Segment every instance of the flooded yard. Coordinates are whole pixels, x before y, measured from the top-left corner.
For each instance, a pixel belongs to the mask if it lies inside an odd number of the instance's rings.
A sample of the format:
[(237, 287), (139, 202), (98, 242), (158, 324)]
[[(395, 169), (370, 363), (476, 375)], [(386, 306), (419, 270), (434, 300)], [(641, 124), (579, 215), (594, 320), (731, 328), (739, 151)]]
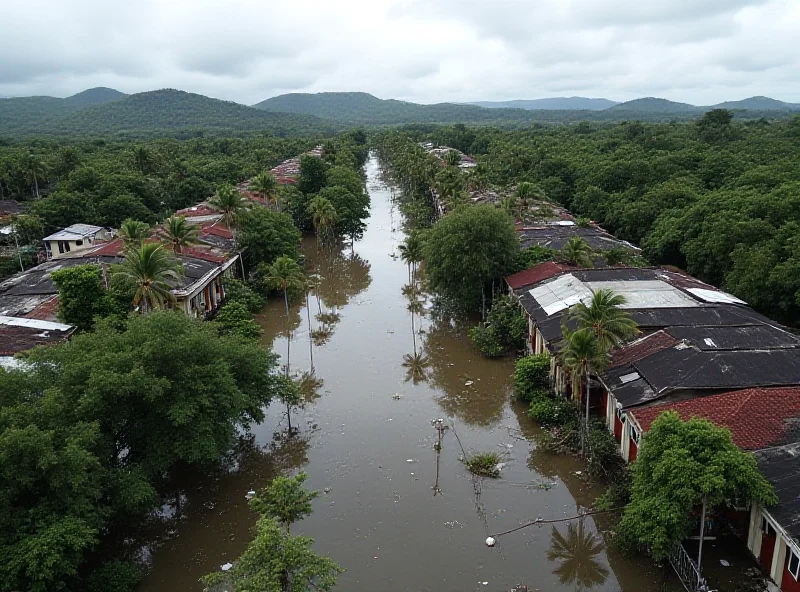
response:
[[(292, 528), (315, 539), (315, 549), (347, 568), (336, 588), (345, 592), (505, 591), (524, 583), (532, 590), (655, 592), (661, 589), (663, 571), (648, 561), (624, 559), (606, 546), (602, 529), (609, 526), (593, 518), (527, 528), (499, 538), (495, 548), (486, 547), (485, 538), (538, 518), (549, 520), (574, 516), (589, 506), (601, 491), (586, 484), (578, 460), (536, 451), (536, 428), (527, 418), (524, 407), (511, 403), (512, 359), (486, 360), (475, 351), (463, 329), (433, 313), (430, 299), (409, 292), (409, 268), (399, 259), (397, 247), (403, 241), (402, 218), (393, 200), (392, 188), (383, 184), (377, 159), (367, 163), (368, 187), (373, 204), (364, 239), (338, 253), (319, 248), (313, 238), (304, 240), (307, 269), (316, 273), (316, 287), (307, 304), (292, 307), (288, 324), (282, 300), (272, 299), (258, 320), (264, 329), (264, 345), (276, 349), (292, 374), (313, 373), (319, 397), (291, 418), (299, 433), (289, 436), (284, 409), (276, 402), (268, 411), (266, 422), (253, 428), (254, 443), (235, 460), (231, 470), (214, 480), (188, 487), (181, 498), (181, 515), (170, 538), (151, 553), (152, 570), (140, 587), (141, 592), (200, 591), (199, 577), (234, 559), (246, 548), (256, 516), (247, 508), (246, 491), (262, 487), (281, 471), (306, 471), (309, 487), (320, 491), (312, 515)], [(464, 452), (493, 451), (504, 455), (500, 479), (473, 479), (460, 460)], [(439, 435), (430, 422), (441, 417), (450, 428), (443, 436), (440, 455), (434, 448)]]

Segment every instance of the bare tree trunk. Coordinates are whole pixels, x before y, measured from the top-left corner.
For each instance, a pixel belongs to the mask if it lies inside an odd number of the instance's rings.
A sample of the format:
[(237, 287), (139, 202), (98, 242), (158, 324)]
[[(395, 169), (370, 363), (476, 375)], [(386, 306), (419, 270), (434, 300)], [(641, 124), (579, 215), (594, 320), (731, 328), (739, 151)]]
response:
[(310, 311), (310, 306), (309, 293), (307, 290), (306, 295), (306, 301), (307, 317), (309, 328), (309, 335), (310, 357), (311, 372), (314, 373), (313, 347), (313, 330)]
[(707, 497), (703, 496), (703, 502), (701, 516), (699, 547), (697, 565), (698, 573), (702, 572), (701, 571), (701, 564), (703, 547), (703, 543), (705, 527), (705, 521), (707, 505)]
[[(585, 410), (585, 426), (584, 428), (586, 436), (585, 437), (585, 441), (588, 449), (589, 418), (590, 405), (589, 403), (590, 397), (590, 384), (589, 369), (587, 366), (586, 371), (586, 384), (585, 395), (586, 399)], [(589, 450), (585, 450), (584, 452), (585, 456)]]
[(34, 177), (35, 191), (37, 199), (41, 198), (40, 197), (39, 189), (38, 184), (38, 180), (35, 171), (33, 175)]
[(288, 378), (290, 370), (290, 346), (291, 340), (290, 319), (289, 315), (288, 294), (287, 289), (288, 288), (284, 287), (285, 304), (287, 323), (287, 352), (286, 377)]

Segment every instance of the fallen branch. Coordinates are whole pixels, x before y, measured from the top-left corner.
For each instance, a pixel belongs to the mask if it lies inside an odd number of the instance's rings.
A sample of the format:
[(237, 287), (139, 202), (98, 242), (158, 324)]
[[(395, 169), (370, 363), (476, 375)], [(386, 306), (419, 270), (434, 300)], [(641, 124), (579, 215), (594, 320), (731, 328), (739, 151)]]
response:
[(539, 518), (525, 524), (509, 530), (495, 534), (490, 535), (490, 537), (495, 538), (518, 531), (533, 525), (542, 524), (549, 524), (569, 521), (582, 518), (586, 516), (603, 513), (606, 513), (618, 510), (622, 508), (611, 508), (609, 509), (602, 509), (594, 510), (570, 517), (558, 519), (554, 519), (546, 520)]

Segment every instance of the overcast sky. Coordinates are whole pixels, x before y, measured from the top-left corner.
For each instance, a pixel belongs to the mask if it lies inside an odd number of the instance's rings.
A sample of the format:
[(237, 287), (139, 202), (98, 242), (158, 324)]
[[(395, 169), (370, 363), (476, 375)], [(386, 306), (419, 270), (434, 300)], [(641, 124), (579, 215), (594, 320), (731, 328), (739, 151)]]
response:
[(366, 91), (380, 97), (425, 102), (495, 100), (577, 95), (625, 100), (652, 95), (701, 105), (759, 95), (800, 103), (800, 0), (217, 0), (0, 0), (2, 25), (0, 41), (0, 96), (43, 95), (66, 96), (90, 87), (107, 86), (129, 93), (171, 87), (248, 104), (285, 92)]

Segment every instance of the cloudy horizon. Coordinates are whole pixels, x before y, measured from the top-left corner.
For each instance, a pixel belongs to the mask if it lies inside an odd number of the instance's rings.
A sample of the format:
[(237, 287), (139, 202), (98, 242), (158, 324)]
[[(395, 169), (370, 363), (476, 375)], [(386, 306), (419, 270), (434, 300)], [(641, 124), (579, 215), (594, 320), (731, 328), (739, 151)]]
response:
[(800, 3), (795, 0), (581, 0), (370, 0), (296, 0), (292, 2), (149, 0), (130, 5), (87, 0), (31, 0), (4, 8), (4, 34), (0, 42), (0, 96), (46, 95), (64, 97), (100, 85), (128, 93), (174, 88), (249, 105), (287, 92), (364, 91), (376, 96), (424, 103), (527, 99), (566, 96), (602, 97), (621, 102), (650, 95), (703, 106), (760, 94), (788, 102), (800, 102), (800, 55), (795, 46), (800, 34)]

